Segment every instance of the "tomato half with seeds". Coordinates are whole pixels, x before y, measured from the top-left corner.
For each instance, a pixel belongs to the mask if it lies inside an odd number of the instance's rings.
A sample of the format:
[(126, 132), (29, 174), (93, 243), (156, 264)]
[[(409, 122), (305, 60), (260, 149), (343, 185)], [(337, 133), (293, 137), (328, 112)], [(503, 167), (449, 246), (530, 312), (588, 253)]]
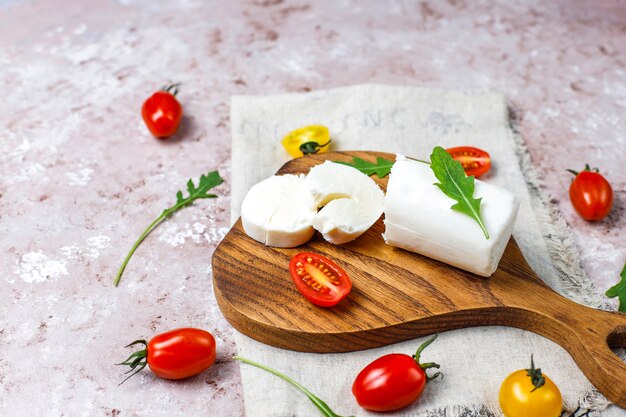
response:
[(307, 300), (316, 305), (324, 307), (331, 307), (337, 304), (350, 293), (352, 287), (352, 283), (345, 271), (333, 261), (321, 255), (308, 252), (303, 252), (297, 254), (291, 258), (290, 265), (290, 270), (291, 276), (297, 288)]
[(478, 177), (488, 172), (491, 166), (491, 159), (489, 153), (481, 149), (468, 146), (463, 146), (459, 147), (456, 147), (445, 149), (453, 158), (461, 163), (467, 176), (471, 176)]

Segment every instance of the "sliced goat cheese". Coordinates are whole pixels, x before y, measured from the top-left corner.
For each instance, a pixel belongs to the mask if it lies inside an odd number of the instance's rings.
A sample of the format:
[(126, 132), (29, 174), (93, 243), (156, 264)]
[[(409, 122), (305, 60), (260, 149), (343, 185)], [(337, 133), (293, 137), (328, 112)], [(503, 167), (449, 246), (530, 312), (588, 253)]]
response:
[(491, 276), (495, 271), (510, 237), (519, 207), (519, 202), (515, 195), (504, 189), (475, 179), (474, 197), (481, 198), (481, 216), (490, 236), (487, 240), (477, 222), (472, 218), (449, 208), (457, 202), (448, 197), (434, 184), (438, 181), (428, 164), (410, 160), (399, 155), (390, 173), (384, 207), (385, 219), (385, 230), (384, 237), (387, 244), (415, 252), (482, 276)]
[(313, 237), (314, 230), (311, 224), (313, 218), (317, 212), (317, 206), (305, 183), (304, 175), (289, 175), (272, 176), (258, 183), (251, 188), (244, 199), (241, 211), (242, 224), (246, 234), (256, 240), (269, 246), (280, 247), (295, 247), (305, 243)]
[(308, 188), (313, 197), (316, 206), (322, 208), (313, 218), (312, 223), (314, 228), (320, 232), (327, 241), (336, 244), (341, 244), (354, 240), (370, 228), (382, 214), (384, 201), (384, 193), (372, 179), (355, 168), (329, 161), (312, 168), (305, 179)]

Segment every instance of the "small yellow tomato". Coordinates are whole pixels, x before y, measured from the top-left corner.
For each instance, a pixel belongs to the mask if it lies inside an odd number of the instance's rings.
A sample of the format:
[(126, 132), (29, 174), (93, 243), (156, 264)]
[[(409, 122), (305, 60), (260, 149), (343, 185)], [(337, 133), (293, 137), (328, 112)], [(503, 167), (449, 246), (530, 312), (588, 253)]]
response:
[(503, 414), (507, 417), (559, 417), (562, 412), (562, 396), (557, 386), (546, 376), (541, 374), (541, 369), (534, 369), (534, 364), (531, 358), (531, 369), (525, 370), (519, 370), (509, 375), (502, 384), (499, 395), (499, 401)]
[(285, 136), (282, 140), (282, 144), (286, 150), (291, 156), (296, 157), (326, 151), (331, 141), (328, 128), (326, 126), (318, 125), (310, 125), (292, 131)]

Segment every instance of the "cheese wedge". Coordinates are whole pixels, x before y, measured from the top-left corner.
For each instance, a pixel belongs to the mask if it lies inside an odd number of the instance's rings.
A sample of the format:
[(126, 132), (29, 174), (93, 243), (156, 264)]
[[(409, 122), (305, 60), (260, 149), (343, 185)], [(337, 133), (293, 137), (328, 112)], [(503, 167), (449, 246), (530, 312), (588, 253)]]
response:
[(256, 184), (250, 189), (243, 202), (241, 212), (242, 225), (246, 234), (256, 240), (269, 246), (289, 248), (298, 246), (305, 243), (313, 237), (314, 229), (311, 224), (313, 218), (317, 212), (317, 206), (305, 183), (303, 175), (290, 175), (272, 176)]
[(306, 177), (305, 181), (317, 207), (321, 207), (320, 211), (313, 217), (312, 222), (313, 227), (320, 232), (327, 241), (336, 244), (341, 244), (354, 240), (370, 228), (382, 214), (384, 201), (384, 193), (372, 179), (355, 168), (329, 161), (312, 168)]
[(490, 236), (487, 240), (477, 222), (472, 218), (449, 208), (457, 202), (445, 195), (434, 183), (438, 182), (428, 164), (406, 159), (399, 155), (390, 173), (384, 207), (385, 219), (385, 230), (384, 237), (387, 244), (413, 251), (479, 275), (487, 277), (494, 273), (510, 237), (519, 207), (519, 202), (515, 195), (502, 188), (476, 180), (474, 197), (481, 198), (481, 216)]

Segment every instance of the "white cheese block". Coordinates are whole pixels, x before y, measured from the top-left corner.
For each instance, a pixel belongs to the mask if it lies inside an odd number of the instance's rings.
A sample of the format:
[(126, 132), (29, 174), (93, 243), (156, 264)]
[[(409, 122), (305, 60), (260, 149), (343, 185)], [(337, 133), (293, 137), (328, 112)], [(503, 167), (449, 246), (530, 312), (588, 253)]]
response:
[(327, 241), (336, 244), (341, 244), (354, 240), (371, 227), (382, 214), (384, 201), (384, 194), (375, 181), (355, 168), (329, 161), (312, 168), (306, 177), (305, 181), (317, 207), (322, 207), (312, 220), (313, 227), (320, 232)]
[(504, 189), (475, 179), (475, 198), (482, 198), (481, 207), (481, 216), (490, 236), (487, 240), (478, 224), (473, 218), (449, 208), (457, 202), (445, 195), (434, 183), (438, 182), (429, 165), (398, 156), (390, 174), (384, 208), (385, 216), (385, 230), (384, 237), (387, 244), (413, 251), (485, 277), (491, 276), (495, 271), (510, 237), (519, 207), (519, 202), (515, 195)]
[(313, 237), (314, 230), (311, 224), (313, 218), (317, 212), (317, 206), (312, 196), (306, 187), (303, 175), (290, 175), (272, 176), (258, 183), (251, 188), (244, 199), (241, 211), (242, 224), (246, 234), (256, 240), (269, 246), (282, 247), (295, 247), (305, 243)]

